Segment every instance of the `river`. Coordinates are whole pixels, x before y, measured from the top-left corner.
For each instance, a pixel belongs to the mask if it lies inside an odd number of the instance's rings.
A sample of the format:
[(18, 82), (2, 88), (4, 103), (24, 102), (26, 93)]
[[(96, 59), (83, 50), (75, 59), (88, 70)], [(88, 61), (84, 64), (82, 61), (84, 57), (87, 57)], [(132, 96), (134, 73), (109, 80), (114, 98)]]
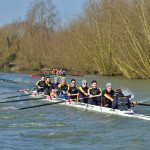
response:
[[(114, 150), (118, 149), (125, 150), (129, 149), (134, 150), (150, 150), (150, 121), (103, 114), (67, 107), (66, 106), (54, 105), (24, 110), (16, 110), (16, 108), (39, 104), (44, 103), (40, 101), (31, 101), (12, 103), (0, 104), (0, 150), (56, 150), (54, 149), (83, 150)], [(70, 79), (75, 78), (77, 81), (77, 85), (80, 85), (82, 79), (86, 79), (90, 87), (90, 82), (94, 79), (98, 81), (98, 86), (104, 89), (107, 82), (111, 82), (114, 88), (122, 88), (125, 93), (134, 95), (135, 99), (133, 100), (137, 101), (150, 103), (150, 80), (129, 80), (122, 77), (110, 77), (94, 76), (74, 77), (70, 76), (66, 78), (69, 84)], [(6, 74), (0, 73), (0, 79), (5, 79), (10, 80), (16, 82), (16, 83), (0, 81), (0, 93), (13, 91), (16, 93), (12, 93), (5, 95), (0, 94), (0, 99), (9, 96), (17, 95), (21, 95), (17, 90), (21, 89), (34, 88), (34, 85), (37, 79), (31, 78), (27, 75), (15, 74)], [(150, 116), (150, 107), (142, 106), (137, 106), (133, 108), (135, 112)], [(21, 99), (19, 97), (15, 99)], [(53, 79), (53, 75), (51, 78)]]

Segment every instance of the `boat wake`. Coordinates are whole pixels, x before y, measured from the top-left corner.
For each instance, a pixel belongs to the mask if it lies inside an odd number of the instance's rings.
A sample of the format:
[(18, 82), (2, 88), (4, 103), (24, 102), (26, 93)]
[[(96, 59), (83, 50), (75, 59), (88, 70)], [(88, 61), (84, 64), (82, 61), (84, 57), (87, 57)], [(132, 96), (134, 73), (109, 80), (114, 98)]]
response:
[(150, 102), (150, 100), (139, 100), (141, 101), (137, 101), (140, 103)]
[(124, 95), (131, 95), (131, 99), (134, 99), (134, 94), (131, 90), (127, 89), (123, 89), (122, 91)]

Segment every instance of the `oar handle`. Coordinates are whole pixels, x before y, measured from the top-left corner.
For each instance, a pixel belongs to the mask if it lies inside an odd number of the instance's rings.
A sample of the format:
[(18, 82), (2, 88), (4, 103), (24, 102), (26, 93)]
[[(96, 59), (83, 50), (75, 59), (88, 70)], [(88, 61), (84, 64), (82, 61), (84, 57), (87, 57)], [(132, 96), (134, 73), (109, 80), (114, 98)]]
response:
[[(84, 99), (88, 99), (90, 97), (85, 97), (81, 98), (77, 98), (80, 100)], [(100, 95), (93, 95), (93, 97), (91, 98), (100, 97)]]

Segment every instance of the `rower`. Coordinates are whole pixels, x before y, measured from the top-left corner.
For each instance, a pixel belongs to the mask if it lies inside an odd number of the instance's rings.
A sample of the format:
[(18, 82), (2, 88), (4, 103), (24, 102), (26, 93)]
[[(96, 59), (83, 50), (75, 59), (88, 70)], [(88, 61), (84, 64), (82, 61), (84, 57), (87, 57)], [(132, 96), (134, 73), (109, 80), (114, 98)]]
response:
[(112, 108), (114, 109), (118, 109), (122, 111), (127, 110), (131, 107), (130, 105), (130, 101), (128, 96), (126, 96), (123, 94), (121, 89), (116, 89), (115, 96), (114, 94), (114, 99), (112, 103)]
[(38, 94), (40, 92), (44, 92), (44, 91), (46, 87), (45, 77), (43, 76), (42, 75), (41, 79), (36, 82), (36, 85), (38, 89), (37, 90)]
[(89, 102), (88, 101), (88, 97), (87, 99), (88, 93), (88, 89), (89, 89), (87, 85), (87, 81), (86, 80), (82, 80), (82, 85), (78, 88), (79, 92), (79, 96), (80, 102), (85, 103)]
[(58, 86), (59, 84), (57, 76), (56, 78), (55, 76), (54, 81), (51, 85), (50, 88), (51, 94), (50, 92), (50, 97), (53, 98), (58, 96)]
[(66, 78), (61, 78), (61, 82), (58, 86), (58, 92), (59, 98), (66, 99), (68, 99), (68, 94), (67, 96), (68, 92), (68, 85), (66, 83)]
[(114, 99), (115, 92), (112, 90), (112, 84), (111, 83), (107, 83), (106, 85), (106, 89), (102, 92), (102, 104), (105, 108), (106, 107), (112, 108), (112, 102)]
[(88, 96), (89, 94), (88, 104), (96, 105), (100, 106), (101, 104), (101, 98), (102, 92), (101, 88), (98, 88), (97, 85), (97, 81), (95, 80), (94, 79), (91, 83), (91, 88), (88, 89)]
[(70, 85), (68, 87), (68, 95), (70, 99), (70, 100), (77, 99), (78, 91), (78, 87), (76, 85), (76, 80), (74, 79), (72, 79)]
[(46, 82), (45, 80), (46, 84), (45, 91), (46, 95), (49, 95), (50, 93), (51, 80), (50, 77), (46, 77)]
[(61, 76), (65, 77), (65, 71), (63, 70), (62, 69)]

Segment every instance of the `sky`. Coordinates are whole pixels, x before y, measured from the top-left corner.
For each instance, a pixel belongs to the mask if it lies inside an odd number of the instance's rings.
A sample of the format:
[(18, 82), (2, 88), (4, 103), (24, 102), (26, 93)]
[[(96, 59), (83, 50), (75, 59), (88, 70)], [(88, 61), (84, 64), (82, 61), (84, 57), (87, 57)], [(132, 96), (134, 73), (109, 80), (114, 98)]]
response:
[[(29, 7), (30, 7), (30, 5), (33, 0), (0, 0), (0, 26), (2, 26), (6, 24), (10, 23), (16, 20), (23, 20), (25, 17)], [(61, 23), (64, 23), (81, 13), (82, 8), (82, 4), (87, 0), (53, 0), (53, 2), (55, 5), (57, 10), (58, 10), (60, 18), (61, 18)]]

